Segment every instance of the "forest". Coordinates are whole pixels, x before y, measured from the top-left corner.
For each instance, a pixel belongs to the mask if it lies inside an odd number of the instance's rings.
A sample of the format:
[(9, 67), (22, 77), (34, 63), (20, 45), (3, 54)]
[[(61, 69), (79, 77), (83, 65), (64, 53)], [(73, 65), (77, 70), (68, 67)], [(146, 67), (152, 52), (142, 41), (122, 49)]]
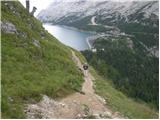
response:
[(94, 44), (94, 46), (97, 50), (98, 51), (93, 53), (93, 52), (89, 50), (84, 51), (82, 52), (84, 56), (85, 56), (91, 66), (92, 65), (98, 72), (98, 73), (106, 79), (112, 81), (115, 87), (116, 88), (131, 97), (136, 99), (137, 100), (141, 100), (145, 101), (150, 105), (158, 109), (159, 103), (159, 89), (158, 85), (159, 85), (158, 75), (159, 71), (158, 66), (159, 65), (158, 58), (148, 54), (148, 53), (139, 42), (137, 39), (133, 38), (132, 39), (134, 45), (131, 49), (128, 45), (127, 39), (122, 37), (123, 38), (119, 38), (112, 40), (112, 38), (108, 38), (107, 40), (103, 38), (98, 38)]

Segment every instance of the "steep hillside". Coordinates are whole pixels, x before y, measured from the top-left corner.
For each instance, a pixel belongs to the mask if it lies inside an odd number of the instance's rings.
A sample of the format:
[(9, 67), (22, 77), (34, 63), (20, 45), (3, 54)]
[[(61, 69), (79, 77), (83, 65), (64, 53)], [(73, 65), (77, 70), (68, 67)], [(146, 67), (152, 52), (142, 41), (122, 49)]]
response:
[[(111, 73), (116, 69), (109, 69), (113, 67), (106, 65), (104, 61), (99, 72), (99, 66), (93, 66), (101, 76), (98, 75), (95, 70), (90, 67), (88, 75), (84, 76), (84, 70), (82, 70), (82, 63), (86, 62), (86, 60), (82, 54), (62, 44), (42, 28), (42, 23), (28, 13), (24, 7), (19, 2), (13, 1), (1, 1), (2, 12), (1, 25), (1, 36), (2, 58), (1, 69), (2, 73), (1, 90), (2, 95), (1, 100), (1, 108), (2, 118), (76, 118), (127, 118), (158, 118), (158, 112), (150, 107), (142, 101), (138, 102), (128, 97), (118, 90), (113, 87), (115, 87), (110, 80), (110, 75), (114, 81), (115, 74)], [(103, 51), (101, 42), (94, 46)], [(107, 47), (110, 51), (111, 58), (114, 49)], [(102, 74), (106, 69), (110, 71), (110, 74)], [(90, 64), (94, 63), (95, 58), (90, 62), (86, 56), (86, 57)], [(111, 47), (118, 44), (111, 43)], [(99, 58), (106, 54), (100, 54)], [(157, 79), (157, 73), (153, 78)], [(79, 109), (82, 113), (82, 117), (79, 113)], [(102, 63), (100, 59), (98, 63)], [(125, 45), (122, 45), (123, 50)], [(123, 40), (119, 42), (124, 43)], [(157, 81), (154, 83), (157, 85)], [(108, 44), (103, 44), (110, 46)]]
[[(54, 1), (47, 9), (43, 10), (39, 13), (38, 18), (45, 22), (61, 23), (68, 24), (72, 24), (77, 21), (82, 20), (88, 17), (90, 18), (94, 16), (104, 22), (99, 22), (101, 21), (98, 20), (98, 23), (104, 24), (105, 21), (106, 22), (116, 23), (118, 21), (122, 20), (125, 22), (129, 22), (134, 21), (136, 17), (137, 17), (141, 14), (145, 14), (144, 15), (143, 19), (148, 18), (153, 14), (157, 16), (158, 16), (158, 6), (157, 2), (159, 1), (133, 1), (117, 2), (110, 0), (103, 0), (99, 1), (97, 0), (93, 1), (89, 0), (79, 0), (77, 1), (61, 0), (59, 1)], [(88, 24), (92, 21), (86, 19), (85, 25), (86, 24)], [(135, 13), (139, 13), (134, 17), (134, 19), (130, 17), (135, 14), (137, 14)], [(134, 22), (138, 22), (140, 20), (138, 20)], [(68, 18), (68, 22), (67, 20)]]
[(35, 103), (41, 99), (42, 95), (46, 95), (52, 97), (52, 98), (63, 97), (74, 92), (76, 90), (81, 89), (82, 75), (76, 66), (72, 59), (70, 48), (61, 44), (61, 43), (48, 33), (44, 29), (41, 22), (40, 22), (28, 13), (24, 7), (18, 2), (14, 1), (1, 1), (2, 13), (1, 26), (2, 62), (2, 109), (2, 118), (25, 118), (24, 110), (25, 104), (30, 103)]
[[(137, 1), (122, 1), (116, 2), (112, 0), (108, 0), (96, 1), (87, 0), (69, 1), (62, 0), (58, 1), (54, 1), (47, 9), (42, 11), (37, 17), (44, 22), (47, 22), (55, 24), (62, 24), (75, 27), (81, 29), (88, 31), (96, 31), (96, 35), (89, 38), (88, 39), (94, 51), (87, 51), (83, 52), (85, 56), (88, 61), (99, 73), (102, 76), (107, 80), (109, 79), (113, 82), (115, 87), (124, 93), (133, 98), (137, 100), (142, 100), (148, 102), (152, 107), (159, 108), (159, 67), (158, 69), (159, 61), (159, 6), (159, 2), (155, 0), (145, 1), (141, 0)], [(50, 12), (55, 11), (57, 12)]]
[(98, 73), (106, 79), (112, 81), (115, 87), (119, 90), (131, 97), (138, 100), (140, 99), (147, 102), (151, 105), (158, 109), (159, 107), (159, 77), (158, 58), (151, 56), (147, 55), (147, 53), (139, 46), (136, 44), (132, 49), (128, 44), (128, 40), (124, 38), (116, 38), (114, 42), (109, 39), (106, 40), (101, 38), (95, 43), (95, 47), (98, 51), (94, 53), (91, 51), (87, 51), (87, 50), (83, 52), (84, 55), (90, 64), (91, 65), (98, 71)]
[[(113, 83), (111, 82), (109, 78), (107, 80), (103, 77), (97, 74), (97, 70), (96, 72), (91, 66), (90, 68), (90, 72), (91, 72), (95, 79), (94, 83), (95, 87), (95, 89), (96, 93), (105, 99), (107, 107), (112, 109), (112, 111), (117, 111), (129, 118), (132, 119), (157, 119), (159, 114), (157, 113), (159, 112), (154, 109), (151, 109), (147, 104), (142, 101), (137, 101), (128, 97), (124, 94), (115, 88)], [(107, 68), (108, 70), (108, 67)]]

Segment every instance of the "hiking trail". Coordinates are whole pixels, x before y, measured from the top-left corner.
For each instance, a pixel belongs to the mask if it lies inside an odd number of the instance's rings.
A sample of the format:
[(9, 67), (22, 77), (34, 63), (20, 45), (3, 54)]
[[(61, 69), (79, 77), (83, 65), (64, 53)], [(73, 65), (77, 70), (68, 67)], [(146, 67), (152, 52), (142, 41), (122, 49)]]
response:
[(57, 118), (66, 119), (71, 118), (69, 119), (84, 118), (98, 118), (96, 119), (105, 118), (120, 118), (118, 119), (125, 118), (118, 112), (113, 112), (109, 109), (108, 109), (106, 105), (106, 101), (101, 97), (97, 95), (94, 91), (93, 86), (93, 82), (94, 78), (88, 70), (86, 76), (84, 73), (85, 72), (82, 67), (82, 64), (78, 57), (77, 57), (73, 51), (71, 51), (72, 53), (72, 58), (75, 62), (77, 65), (82, 71), (84, 75), (84, 82), (82, 88), (82, 94), (81, 92), (77, 92), (64, 98), (59, 100), (55, 100), (48, 97), (49, 96), (44, 95), (42, 100), (39, 103), (35, 104), (31, 104), (27, 105), (26, 110), (25, 108), (26, 117), (31, 119), (34, 118), (52, 118), (56, 119)]

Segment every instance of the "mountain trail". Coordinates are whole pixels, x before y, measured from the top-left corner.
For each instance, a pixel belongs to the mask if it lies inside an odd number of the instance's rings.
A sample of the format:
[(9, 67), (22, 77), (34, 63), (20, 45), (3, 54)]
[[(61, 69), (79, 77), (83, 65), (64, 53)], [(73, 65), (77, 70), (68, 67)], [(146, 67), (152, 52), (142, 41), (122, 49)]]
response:
[(118, 112), (113, 112), (109, 109), (107, 108), (105, 104), (105, 100), (101, 97), (96, 94), (95, 93), (93, 87), (93, 82), (94, 78), (90, 73), (88, 70), (85, 74), (85, 72), (82, 67), (82, 64), (78, 57), (77, 57), (73, 51), (71, 51), (72, 53), (72, 58), (80, 69), (81, 69), (84, 75), (84, 82), (82, 88), (82, 93), (78, 92), (74, 93), (75, 94), (70, 95), (65, 98), (58, 100), (54, 100), (44, 95), (42, 101), (36, 104), (30, 104), (26, 107), (25, 111), (27, 118), (56, 118), (66, 119), (68, 118), (72, 119), (81, 118), (98, 118), (96, 119), (105, 118), (125, 118)]

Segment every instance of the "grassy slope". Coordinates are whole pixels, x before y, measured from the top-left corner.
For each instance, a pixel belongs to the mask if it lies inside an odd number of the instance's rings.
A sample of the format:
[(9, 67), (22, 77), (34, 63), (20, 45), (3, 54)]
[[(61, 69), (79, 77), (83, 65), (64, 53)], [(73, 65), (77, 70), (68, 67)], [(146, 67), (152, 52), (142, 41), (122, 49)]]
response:
[[(95, 79), (94, 83), (95, 89), (97, 94), (103, 97), (107, 102), (107, 106), (114, 111), (117, 111), (121, 113), (129, 118), (140, 119), (158, 118), (158, 112), (153, 109), (152, 109), (145, 103), (141, 101), (134, 101), (133, 99), (129, 98), (123, 94), (123, 93), (119, 91), (114, 88), (112, 83), (110, 82), (112, 81), (108, 81), (104, 80), (101, 76), (100, 77), (97, 73), (92, 67), (90, 67), (90, 71), (94, 77)], [(80, 53), (74, 50), (74, 51), (76, 54), (80, 59), (82, 63), (86, 63), (87, 61), (84, 56)]]
[[(11, 10), (4, 6), (2, 1), (2, 20), (7, 20), (15, 25), (18, 31), (24, 32), (27, 36), (26, 38), (19, 36), (15, 34), (7, 34), (2, 32), (2, 95), (2, 118), (24, 118), (23, 108), (25, 103), (38, 101), (41, 97), (40, 94), (46, 94), (52, 97), (62, 97), (73, 92), (73, 89), (80, 89), (82, 81), (82, 76), (77, 69), (74, 64), (71, 60), (70, 48), (66, 47), (60, 43), (54, 38), (45, 31), (46, 36), (43, 40), (40, 36), (39, 33), (44, 30), (41, 25), (42, 24), (33, 17), (29, 17), (30, 21), (34, 24), (34, 29), (29, 27), (27, 22), (28, 14), (23, 7), (16, 2), (9, 2), (15, 6), (17, 12), (21, 13), (19, 17), (14, 15)], [(107, 99), (107, 105), (109, 105), (113, 110), (118, 111), (126, 115), (130, 118), (156, 118), (157, 116), (154, 110), (152, 110), (143, 103), (138, 103), (128, 98), (120, 92), (113, 88), (113, 87), (108, 81), (104, 81), (101, 77), (97, 75), (95, 71), (92, 69), (90, 70), (96, 79), (95, 83), (96, 87), (96, 93)], [(39, 49), (32, 44), (32, 40), (33, 38), (39, 41), (41, 45), (41, 49)], [(83, 63), (86, 62), (85, 58), (78, 52), (75, 53), (78, 55)], [(9, 100), (10, 96), (14, 100), (12, 101)]]
[(105, 80), (97, 74), (93, 68), (90, 68), (91, 73), (93, 74), (96, 80), (94, 81), (96, 93), (103, 97), (106, 101), (107, 102), (107, 106), (109, 106), (113, 111), (117, 111), (123, 114), (129, 118), (139, 119), (152, 118), (158, 118), (158, 112), (148, 107), (147, 104), (140, 102), (134, 101), (134, 100), (127, 97), (121, 92), (115, 89), (110, 81), (107, 81)]
[[(49, 96), (54, 98), (59, 97), (64, 97), (65, 95), (73, 93), (75, 91), (72, 89), (81, 89), (81, 83), (83, 82), (82, 75), (77, 69), (75, 63), (71, 59), (71, 53), (69, 48), (63, 45), (59, 42), (53, 37), (44, 30), (41, 23), (36, 19), (28, 14), (28, 13), (22, 6), (19, 2), (8, 1), (9, 7), (3, 4), (5, 3), (1, 1), (2, 7), (2, 21), (7, 21), (15, 25), (18, 33), (22, 33), (26, 35), (26, 37), (22, 36), (23, 35), (5, 33), (2, 31), (1, 39), (2, 49), (2, 118), (25, 118), (23, 110), (26, 103), (39, 101), (41, 98), (41, 94), (45, 94)], [(37, 47), (33, 45), (32, 40), (35, 39), (40, 42), (41, 49)], [(40, 36), (40, 32), (45, 32), (45, 37), (44, 39)], [(13, 11), (16, 11), (19, 15), (14, 14)], [(13, 5), (13, 10), (9, 9)], [(30, 27), (30, 23), (32, 24), (32, 28)]]
[[(94, 85), (96, 93), (101, 96), (107, 101), (106, 106), (113, 110), (113, 111), (117, 111), (121, 113), (129, 118), (140, 119), (158, 118), (158, 112), (153, 109), (152, 109), (145, 103), (141, 101), (134, 101), (133, 99), (129, 98), (126, 96), (121, 92), (115, 89), (111, 81), (107, 81), (105, 80), (100, 76), (97, 73), (92, 67), (91, 65), (89, 70), (94, 77), (95, 78)], [(76, 55), (80, 58), (81, 62), (84, 63), (86, 62), (86, 60), (83, 55), (78, 52), (75, 51)]]
[(82, 53), (81, 55), (81, 52), (74, 50), (76, 49), (70, 48), (74, 51), (76, 55), (76, 57), (77, 55), (80, 60), (82, 64), (87, 63), (87, 61), (85, 57), (84, 57)]

